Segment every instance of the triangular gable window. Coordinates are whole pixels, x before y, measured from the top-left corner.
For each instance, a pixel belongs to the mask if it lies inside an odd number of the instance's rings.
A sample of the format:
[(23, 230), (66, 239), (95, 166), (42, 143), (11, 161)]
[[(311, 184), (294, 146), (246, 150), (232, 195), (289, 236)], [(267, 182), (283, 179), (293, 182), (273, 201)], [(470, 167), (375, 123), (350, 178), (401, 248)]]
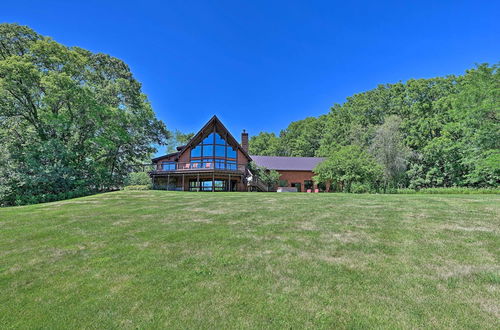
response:
[(237, 153), (236, 149), (229, 145), (224, 137), (218, 133), (210, 133), (197, 145), (191, 149), (191, 162), (202, 163), (199, 165), (203, 168), (235, 169), (236, 169)]
[(215, 144), (224, 145), (226, 144), (226, 141), (219, 135), (221, 134), (216, 133), (215, 136)]
[(209, 134), (205, 139), (204, 139), (202, 143), (205, 144), (214, 144), (214, 133)]

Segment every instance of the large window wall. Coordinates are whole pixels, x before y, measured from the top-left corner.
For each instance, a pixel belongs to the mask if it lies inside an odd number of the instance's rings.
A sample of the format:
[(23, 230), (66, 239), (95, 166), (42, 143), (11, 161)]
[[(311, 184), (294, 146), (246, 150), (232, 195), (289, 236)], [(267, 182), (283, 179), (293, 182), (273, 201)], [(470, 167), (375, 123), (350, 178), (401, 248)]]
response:
[(189, 182), (189, 191), (236, 191), (237, 182), (234, 180), (230, 180), (232, 181), (226, 180), (216, 179), (212, 181), (212, 179), (204, 179), (200, 180), (192, 179)]
[(210, 134), (198, 145), (191, 149), (191, 166), (195, 168), (209, 168), (224, 169), (237, 170), (237, 150), (228, 144), (226, 140), (218, 133), (215, 132)]

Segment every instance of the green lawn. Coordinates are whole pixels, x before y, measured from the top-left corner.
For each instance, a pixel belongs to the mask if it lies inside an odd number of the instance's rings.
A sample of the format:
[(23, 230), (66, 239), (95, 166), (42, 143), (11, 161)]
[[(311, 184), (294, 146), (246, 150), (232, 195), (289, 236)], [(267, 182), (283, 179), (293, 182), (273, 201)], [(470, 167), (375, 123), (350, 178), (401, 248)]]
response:
[(189, 193), (154, 191), (129, 191), (110, 193), (52, 203), (0, 209), (0, 327), (25, 328), (194, 328), (284, 328), (321, 327), (361, 328), (372, 327), (408, 328), (498, 328), (500, 315), (500, 195), (375, 195), (264, 193)]

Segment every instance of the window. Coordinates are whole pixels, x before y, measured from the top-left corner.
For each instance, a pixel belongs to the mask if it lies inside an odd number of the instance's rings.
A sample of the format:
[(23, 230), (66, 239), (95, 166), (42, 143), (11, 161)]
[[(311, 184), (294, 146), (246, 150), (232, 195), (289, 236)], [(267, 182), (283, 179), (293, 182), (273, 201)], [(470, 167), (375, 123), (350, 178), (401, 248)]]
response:
[(201, 190), (199, 188), (198, 182), (195, 180), (190, 180), (189, 183), (189, 191), (197, 191)]
[(227, 185), (227, 180), (214, 180), (213, 185), (212, 184), (212, 179), (208, 180), (204, 179), (206, 180), (200, 180), (199, 182), (196, 180), (190, 180), (189, 183), (189, 190), (192, 191), (213, 191), (211, 190), (220, 191), (226, 191)]
[[(237, 169), (237, 165), (236, 161), (237, 157), (237, 150), (231, 146), (227, 144), (227, 142), (221, 134), (217, 133), (211, 133), (206, 137), (204, 138), (200, 144), (191, 149), (191, 168), (211, 168), (235, 170)], [(195, 162), (197, 167), (193, 167)]]
[(217, 145), (215, 147), (215, 156), (217, 157), (221, 157), (225, 158), (226, 156), (226, 148), (225, 146)]
[(191, 158), (201, 157), (202, 152), (202, 148), (201, 145), (199, 145), (197, 146), (191, 150)]
[(235, 170), (237, 169), (237, 165), (235, 161), (229, 161), (229, 159), (226, 163), (226, 168), (230, 170)]
[(176, 168), (176, 163), (174, 162), (163, 162), (161, 165), (161, 170), (166, 171), (175, 170)]
[(220, 169), (224, 169), (226, 168), (226, 164), (225, 160), (216, 159), (215, 162), (215, 168)]
[(301, 183), (291, 183), (291, 187), (293, 187), (297, 188), (297, 192), (301, 192)]
[(196, 169), (201, 168), (201, 160), (192, 160), (191, 163), (191, 168)]
[(231, 158), (236, 159), (236, 150), (232, 148), (232, 147), (228, 145), (227, 148), (227, 158)]
[(226, 180), (215, 180), (214, 183), (214, 190), (217, 191), (225, 191), (226, 189)]
[(202, 144), (206, 145), (209, 144), (214, 144), (214, 133), (209, 134), (203, 141)]
[(224, 180), (218, 179), (214, 180), (212, 186), (212, 179), (202, 179), (198, 181), (197, 179), (191, 179), (189, 182), (189, 190), (192, 191), (233, 191), (237, 190), (237, 180), (231, 180), (229, 183), (229, 180)]
[(215, 136), (215, 144), (224, 145), (226, 144), (226, 141), (217, 133)]
[(213, 145), (203, 145), (203, 157), (213, 157), (214, 147)]
[(313, 189), (313, 181), (309, 180), (305, 180), (304, 183), (304, 188), (305, 190), (309, 189)]
[(214, 160), (212, 159), (203, 159), (201, 164), (202, 168), (206, 168), (204, 169), (210, 168), (208, 169), (214, 168)]

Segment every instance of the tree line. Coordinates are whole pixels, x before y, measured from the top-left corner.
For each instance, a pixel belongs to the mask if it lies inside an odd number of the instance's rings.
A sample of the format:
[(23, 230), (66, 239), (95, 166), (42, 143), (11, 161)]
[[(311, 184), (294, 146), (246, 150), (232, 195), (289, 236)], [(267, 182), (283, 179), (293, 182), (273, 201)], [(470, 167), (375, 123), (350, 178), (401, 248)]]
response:
[(28, 27), (15, 24), (0, 24), (0, 205), (15, 205), (54, 200), (114, 189), (122, 184), (134, 164), (149, 162), (154, 150), (153, 145), (164, 145), (170, 134), (163, 122), (157, 119), (146, 96), (141, 90), (141, 85), (133, 76), (129, 68), (123, 61), (105, 54), (92, 52), (78, 47), (67, 47), (49, 38), (40, 35)]
[(282, 156), (308, 156), (329, 157), (316, 170), (316, 180), (332, 182), (334, 191), (349, 191), (355, 189), (375, 190), (402, 188), (417, 189), (439, 187), (498, 187), (500, 183), (500, 127), (499, 122), (500, 100), (500, 83), (498, 65), (481, 64), (459, 76), (453, 75), (428, 79), (414, 79), (393, 84), (380, 85), (376, 88), (350, 97), (342, 104), (335, 104), (327, 114), (317, 117), (309, 117), (292, 123), (278, 135), (266, 132), (251, 137), (249, 144), (250, 154)]

